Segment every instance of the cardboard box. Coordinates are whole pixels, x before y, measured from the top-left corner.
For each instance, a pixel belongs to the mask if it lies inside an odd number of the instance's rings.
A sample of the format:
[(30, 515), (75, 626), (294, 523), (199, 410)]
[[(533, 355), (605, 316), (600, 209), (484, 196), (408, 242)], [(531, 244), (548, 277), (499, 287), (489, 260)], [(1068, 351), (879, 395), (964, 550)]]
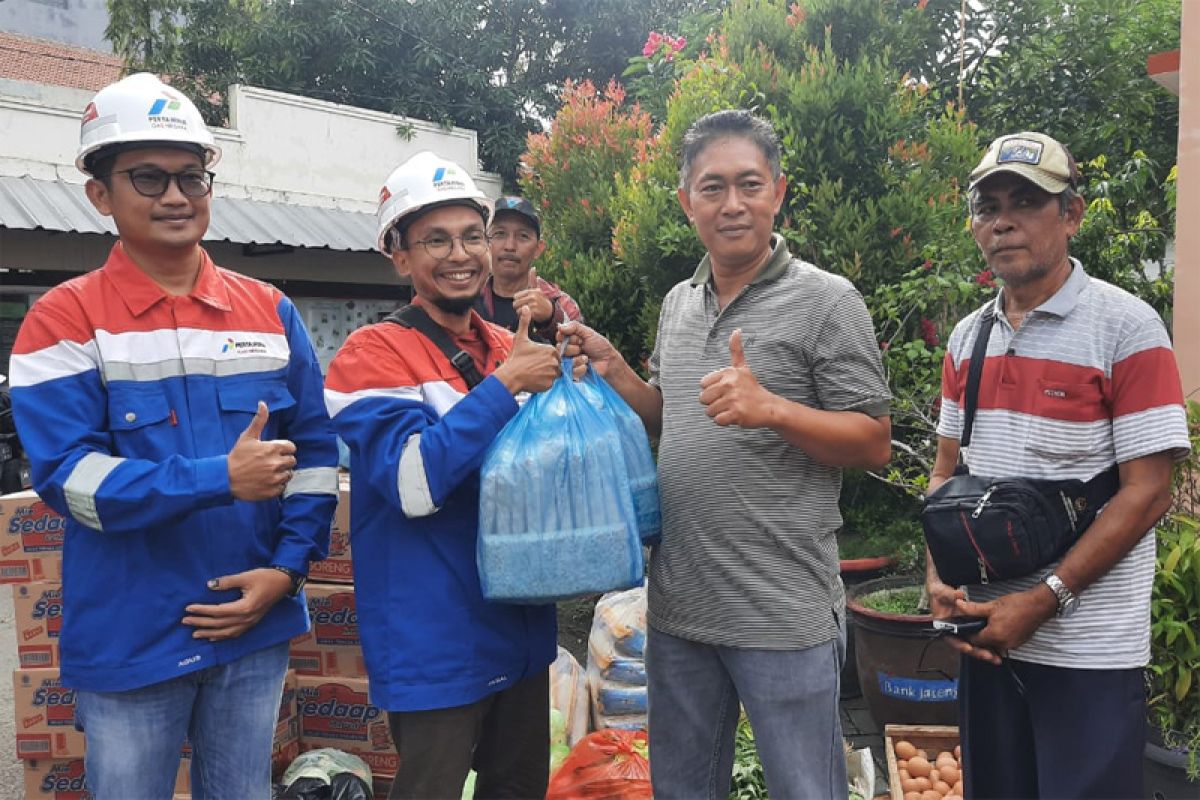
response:
[(16, 584), (12, 586), (18, 661), (21, 668), (43, 668), (60, 666), (59, 639), (62, 620), (62, 588), (59, 582), (38, 582)]
[(341, 583), (353, 583), (353, 575), (350, 545), (350, 491), (349, 474), (339, 473), (339, 500), (334, 514), (329, 555), (325, 560), (310, 562), (309, 577), (311, 581)]
[(363, 759), (377, 775), (395, 775), (398, 767), (398, 757), (391, 740), (386, 713), (369, 702), (366, 679), (301, 675), (297, 677), (299, 709), (301, 722), (301, 749), (306, 751), (323, 747), (332, 747), (353, 753)]
[(84, 756), (84, 734), (75, 729), (75, 692), (61, 685), (58, 668), (43, 669), (18, 669), (13, 672), (16, 756), (23, 759), (72, 759)]
[(354, 588), (350, 585), (310, 583), (305, 588), (312, 627), (309, 632), (293, 639), (290, 648), (290, 666), (299, 674), (365, 678), (366, 674), (359, 638)]
[(952, 752), (959, 743), (959, 732), (957, 726), (887, 724), (884, 731), (886, 760), (888, 771), (888, 782), (893, 800), (904, 800), (904, 792), (901, 786), (901, 779), (894, 746), (897, 741), (908, 741), (919, 749), (927, 750), (931, 764), (939, 752), (946, 751)]
[(48, 759), (28, 760), (24, 762), (24, 788), (26, 800), (91, 800), (93, 796), (86, 786), (84, 763), (82, 758), (65, 760), (54, 760)]
[(0, 496), (0, 583), (26, 583), (32, 581), (62, 581), (62, 552), (65, 529), (65, 520), (41, 501), (37, 494), (31, 490)]

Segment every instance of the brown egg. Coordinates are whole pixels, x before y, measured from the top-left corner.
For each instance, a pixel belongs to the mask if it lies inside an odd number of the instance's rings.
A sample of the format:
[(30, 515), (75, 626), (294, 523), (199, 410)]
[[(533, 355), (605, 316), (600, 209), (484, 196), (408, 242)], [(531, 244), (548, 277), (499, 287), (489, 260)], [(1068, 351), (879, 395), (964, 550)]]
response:
[(952, 793), (945, 796), (944, 800), (965, 800), (961, 795), (956, 795)]
[(932, 781), (926, 777), (920, 777), (912, 779), (918, 791), (925, 791), (932, 788)]
[(912, 777), (905, 768), (901, 767), (898, 771), (901, 780), (906, 780)]
[(921, 793), (914, 791), (904, 792), (904, 800), (921, 800)]
[(933, 784), (933, 789), (939, 793), (939, 795), (944, 795), (951, 791), (951, 786), (944, 781), (938, 780)]
[(921, 792), (921, 800), (943, 800), (943, 795), (939, 792), (932, 789)]
[(942, 751), (936, 756), (935, 763), (941, 763), (945, 761), (954, 762), (956, 761), (954, 754), (948, 751)]
[(908, 772), (914, 777), (925, 777), (930, 775), (932, 768), (927, 759), (919, 755), (909, 758), (907, 765)]
[(954, 748), (953, 753), (956, 758), (957, 759), (961, 760), (961, 746), (957, 745)]
[(965, 795), (964, 794), (964, 787), (961, 778), (952, 785), (951, 793), (961, 796)]
[(918, 794), (921, 790), (919, 785), (915, 780), (910, 778), (906, 779), (901, 778), (901, 790), (907, 794), (912, 793)]
[(894, 748), (895, 753), (898, 759), (902, 759), (906, 760), (917, 754), (917, 748), (908, 741), (902, 740), (895, 743)]
[(939, 766), (937, 771), (940, 778), (944, 781), (952, 786), (958, 781), (960, 772), (955, 762), (947, 764), (944, 763)]

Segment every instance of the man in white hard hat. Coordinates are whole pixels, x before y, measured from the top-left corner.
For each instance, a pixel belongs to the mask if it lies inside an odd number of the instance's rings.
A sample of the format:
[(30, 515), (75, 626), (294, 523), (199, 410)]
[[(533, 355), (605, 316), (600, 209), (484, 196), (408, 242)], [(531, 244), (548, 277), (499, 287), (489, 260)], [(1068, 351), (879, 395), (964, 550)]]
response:
[(325, 557), (337, 492), (335, 439), (324, 407), (319, 365), (300, 315), (278, 289), (217, 267), (199, 244), (208, 226), (212, 171), (221, 153), (192, 102), (149, 74), (136, 74), (100, 90), (83, 114), (77, 166), (90, 176), (85, 193), (99, 212), (113, 218), (120, 238), (102, 267), (50, 290), (30, 311), (18, 334), (10, 364), (15, 417), (41, 499), (67, 518), (63, 572), (62, 681), (76, 691), (76, 720), (87, 739), (86, 775), (96, 799), (171, 798), (185, 736), (191, 744), (193, 798), (269, 798), (270, 758), (290, 639), (309, 627), (302, 588), (309, 561)]
[(483, 599), (476, 563), (480, 465), (491, 442), (518, 410), (517, 394), (548, 389), (560, 371), (556, 349), (529, 339), (530, 309), (522, 309), (516, 335), (484, 320), (471, 309), (490, 271), (487, 201), (463, 168), (432, 153), (422, 151), (391, 173), (380, 193), (378, 245), (401, 277), (411, 280), (415, 301), (389, 319), (353, 332), (331, 363), (326, 382), (326, 400), (337, 432), (350, 446), (357, 610), (373, 705), (385, 709), (399, 761), (392, 798), (459, 798), (469, 769), (477, 770), (476, 795), (494, 798), (543, 797), (548, 780), (549, 704), (548, 667), (557, 654), (554, 605), (523, 606), (494, 603)]

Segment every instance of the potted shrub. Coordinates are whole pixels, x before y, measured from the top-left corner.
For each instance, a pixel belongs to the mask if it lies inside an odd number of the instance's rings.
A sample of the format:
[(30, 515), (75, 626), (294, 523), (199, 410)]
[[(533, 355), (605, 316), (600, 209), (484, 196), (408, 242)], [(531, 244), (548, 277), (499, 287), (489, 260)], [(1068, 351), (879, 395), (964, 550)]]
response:
[[(909, 573), (917, 571), (923, 550), (923, 541), (919, 519), (920, 502), (910, 495), (862, 471), (852, 469), (845, 476), (840, 502), (843, 524), (838, 534), (838, 543), (840, 578), (848, 591), (858, 584), (896, 572)], [(856, 666), (856, 651), (852, 615), (846, 614), (846, 659), (841, 672), (841, 698), (854, 698), (861, 695)]]
[(1151, 606), (1151, 663), (1147, 670), (1151, 732), (1146, 752), (1146, 790), (1151, 796), (1168, 798), (1200, 796), (1200, 681), (1195, 673), (1200, 669), (1200, 452), (1200, 403), (1188, 402), (1188, 420), (1192, 451), (1189, 457), (1177, 465), (1173, 485), (1173, 507), (1158, 525), (1157, 566)]
[(853, 622), (857, 676), (869, 711), (879, 727), (889, 723), (916, 724), (957, 724), (957, 682), (959, 655), (943, 640), (929, 636), (932, 620), (924, 596), (923, 580), (917, 576), (894, 576), (866, 581), (847, 589), (847, 615)]

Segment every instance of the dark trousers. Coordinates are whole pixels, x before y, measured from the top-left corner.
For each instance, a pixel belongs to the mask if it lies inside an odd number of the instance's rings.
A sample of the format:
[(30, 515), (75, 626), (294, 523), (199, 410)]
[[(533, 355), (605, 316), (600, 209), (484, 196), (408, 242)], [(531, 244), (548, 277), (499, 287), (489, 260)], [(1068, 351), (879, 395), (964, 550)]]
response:
[(1143, 754), (1146, 730), (1145, 686), (1142, 669), (1104, 670), (1069, 669), (1015, 661), (999, 667), (964, 656), (959, 677), (959, 716), (962, 739), (965, 793), (967, 798), (991, 798), (1119, 800), (1141, 797)]
[(469, 705), (425, 711), (388, 712), (389, 726), (399, 758), (399, 769), (389, 794), (389, 800), (430, 800), (461, 797), (464, 783), (471, 768), (477, 772), (474, 796), (482, 800), (544, 798), (547, 789), (549, 768), (549, 672), (547, 668), (504, 690)]

